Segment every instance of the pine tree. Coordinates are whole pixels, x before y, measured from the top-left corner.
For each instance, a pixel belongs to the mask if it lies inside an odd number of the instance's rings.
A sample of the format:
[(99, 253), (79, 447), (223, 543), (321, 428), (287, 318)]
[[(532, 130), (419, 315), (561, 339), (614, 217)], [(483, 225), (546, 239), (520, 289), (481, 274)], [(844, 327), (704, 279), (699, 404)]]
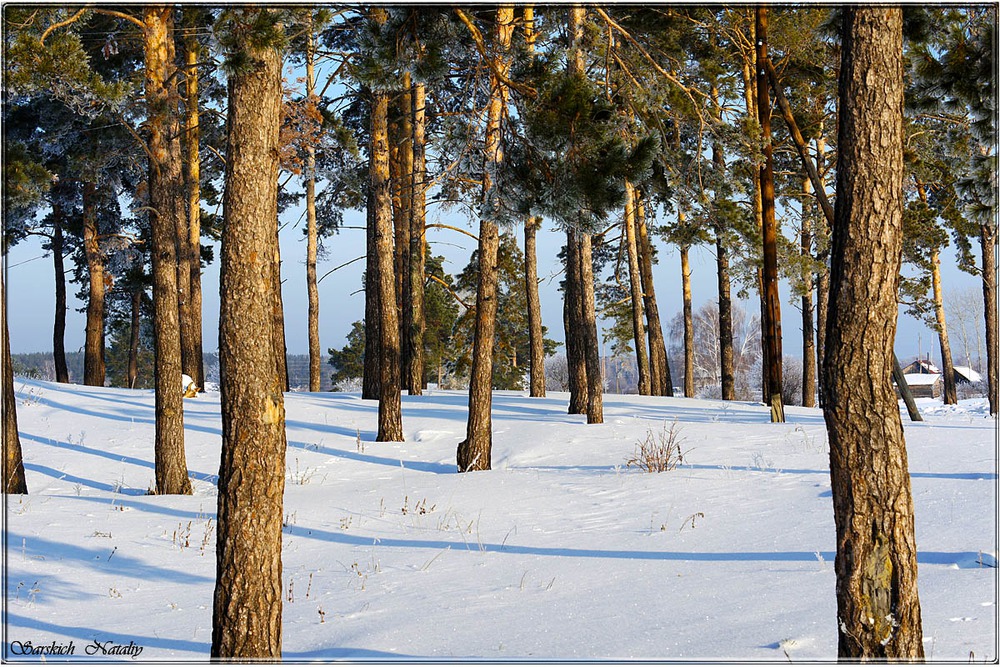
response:
[(277, 249), (278, 149), (282, 110), (281, 54), (285, 37), (278, 12), (265, 9), (232, 9), (223, 14), (217, 29), (228, 52), (227, 67), (229, 73), (228, 134), (221, 271), (220, 360), (222, 403), (222, 458), (219, 477), (217, 571), (213, 616), (212, 659), (279, 659), (281, 655), (282, 572), (281, 549), (286, 440), (282, 389), (285, 381), (278, 373), (275, 323), (273, 314), (274, 266)]
[[(902, 11), (898, 8), (847, 7), (843, 11), (836, 201), (832, 251), (830, 309), (824, 365), (825, 415), (830, 441), (831, 478), (837, 539), (838, 657), (856, 660), (921, 660), (924, 654), (916, 576), (917, 569), (912, 500), (903, 431), (891, 382), (902, 232), (903, 121)], [(876, 144), (886, 150), (871, 151)]]

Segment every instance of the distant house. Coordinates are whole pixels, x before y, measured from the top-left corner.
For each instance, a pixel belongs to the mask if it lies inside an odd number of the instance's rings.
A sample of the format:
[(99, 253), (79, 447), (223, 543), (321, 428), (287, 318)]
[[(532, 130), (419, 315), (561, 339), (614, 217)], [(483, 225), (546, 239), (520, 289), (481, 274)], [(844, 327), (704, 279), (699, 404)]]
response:
[(961, 366), (953, 366), (956, 384), (977, 383), (982, 382), (982, 376), (977, 372), (969, 367)]
[[(904, 376), (907, 383), (914, 398), (940, 398), (943, 393), (943, 380), (942, 375), (935, 373), (905, 373)], [(896, 388), (897, 396), (899, 396), (898, 386)]]
[(943, 372), (928, 359), (916, 359), (902, 369), (904, 374), (937, 374), (939, 375)]

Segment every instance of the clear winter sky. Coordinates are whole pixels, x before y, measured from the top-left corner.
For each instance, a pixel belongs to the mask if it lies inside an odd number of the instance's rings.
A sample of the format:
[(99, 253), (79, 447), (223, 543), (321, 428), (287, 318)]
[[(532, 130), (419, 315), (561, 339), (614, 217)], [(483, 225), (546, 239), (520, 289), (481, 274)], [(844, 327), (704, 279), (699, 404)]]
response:
[[(55, 297), (52, 259), (41, 249), (40, 241), (34, 236), (12, 248), (5, 261), (11, 352), (18, 353), (51, 351)], [(287, 349), (292, 354), (308, 353), (304, 220), (302, 207), (293, 207), (282, 214), (281, 251)], [(319, 284), (321, 351), (342, 347), (353, 322), (364, 318), (364, 296), (360, 289), (364, 261), (358, 261), (325, 277)], [(547, 220), (538, 236), (538, 257), (543, 324), (548, 327), (548, 336), (560, 342), (564, 341), (558, 255), (566, 236)], [(654, 238), (660, 262), (654, 266), (654, 282), (666, 337), (668, 324), (682, 308), (679, 249)], [(322, 240), (326, 251), (318, 263), (318, 276), (323, 276), (331, 269), (365, 254), (364, 213), (349, 210), (344, 217), (344, 228), (338, 235)], [(432, 253), (446, 257), (444, 271), (456, 276), (465, 266), (477, 243), (469, 237), (447, 229), (433, 228), (427, 231)], [(901, 312), (895, 350), (904, 364), (919, 353), (940, 359), (936, 337), (926, 326)], [(714, 247), (702, 246), (690, 252), (694, 311), (717, 298)], [(219, 247), (215, 248), (215, 261), (203, 272), (204, 344), (206, 352), (218, 349), (219, 280)], [(782, 284), (782, 314), (783, 352), (787, 355), (801, 355), (801, 314), (789, 295), (788, 285)], [(83, 349), (86, 305), (75, 297), (81, 286), (67, 283), (68, 302), (66, 351)], [(956, 269), (954, 249), (948, 248), (941, 254), (945, 298), (952, 292), (972, 290), (982, 293), (978, 279)], [(459, 209), (445, 210), (438, 204), (428, 204), (428, 223), (442, 222), (478, 233), (478, 221), (468, 219)], [(798, 221), (798, 211), (777, 211), (788, 218), (782, 225), (787, 232)], [(758, 312), (759, 305), (751, 289), (751, 300), (740, 305), (750, 313)], [(952, 336), (955, 363), (963, 363), (956, 339)], [(523, 249), (523, 228), (514, 230)], [(734, 299), (740, 286), (734, 281), (732, 288)]]

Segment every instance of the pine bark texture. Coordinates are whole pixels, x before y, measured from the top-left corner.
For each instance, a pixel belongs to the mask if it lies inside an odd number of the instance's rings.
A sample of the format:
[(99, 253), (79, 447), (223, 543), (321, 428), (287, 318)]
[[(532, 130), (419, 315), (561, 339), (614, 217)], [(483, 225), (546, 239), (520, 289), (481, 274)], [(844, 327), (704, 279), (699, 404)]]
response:
[(763, 63), (767, 62), (767, 8), (759, 5), (756, 10), (757, 79), (756, 84), (758, 117), (763, 138), (763, 151), (764, 161), (760, 169), (760, 181), (763, 249), (762, 296), (764, 304), (763, 343), (765, 349), (766, 401), (771, 407), (771, 422), (785, 422), (782, 401), (782, 358), (780, 301), (777, 264), (777, 226), (774, 207), (775, 203), (773, 164), (774, 166), (770, 118), (770, 97), (766, 73)]
[(372, 91), (370, 185), (373, 201), (373, 225), (375, 252), (374, 286), (378, 294), (379, 401), (377, 441), (403, 441), (401, 406), (400, 346), (394, 263), (392, 205), (388, 127), (388, 92)]
[(65, 339), (67, 302), (64, 257), (64, 241), (62, 224), (64, 213), (60, 204), (53, 204), (53, 232), (51, 246), (53, 258), (55, 293), (55, 310), (53, 332), (53, 352), (56, 381), (62, 383), (69, 383), (69, 376), (65, 350)]
[[(732, 319), (732, 307), (729, 252), (725, 230), (723, 224), (716, 224), (713, 229), (716, 243), (716, 260), (718, 291), (720, 374), (722, 400), (735, 400), (735, 382)], [(713, 141), (712, 148), (713, 169), (720, 174), (726, 173), (725, 155), (720, 141)], [(721, 123), (721, 110), (718, 104), (718, 90), (713, 86), (712, 98), (716, 113), (716, 119)]]
[(529, 372), (529, 397), (545, 397), (546, 393), (544, 360), (545, 356), (540, 300), (538, 286), (537, 257), (537, 232), (541, 224), (541, 218), (532, 216), (528, 218), (525, 224), (524, 256), (525, 270), (525, 288), (528, 320), (530, 353), (529, 358), (530, 365)]
[[(478, 251), (479, 273), (477, 284), (475, 329), (469, 391), (469, 409), (466, 438), (459, 445), (457, 451), (457, 464), (459, 472), (491, 469), (492, 429), (491, 411), (492, 403), (493, 355), (496, 335), (499, 229), (490, 209), (495, 185), (491, 180), (503, 158), (501, 139), (501, 124), (507, 101), (506, 89), (500, 77), (494, 72), (490, 78), (490, 94), (484, 144), (484, 163)], [(501, 5), (496, 10), (494, 42), (500, 55), (494, 66), (505, 76), (511, 64), (507, 55), (514, 27), (513, 5)]]
[(362, 399), (378, 400), (380, 395), (381, 381), (380, 325), (379, 321), (380, 313), (379, 297), (377, 277), (378, 273), (378, 250), (376, 242), (375, 213), (375, 197), (369, 188), (366, 209), (366, 269), (364, 278), (365, 304), (365, 344), (362, 385)]
[[(682, 306), (684, 330), (683, 334), (684, 342), (684, 395), (689, 398), (695, 396), (694, 359), (694, 330), (692, 300), (691, 273), (689, 257), (689, 245), (681, 245), (680, 252), (682, 283)], [(681, 214), (681, 221), (683, 224), (683, 214)]]
[(638, 254), (636, 227), (635, 191), (631, 183), (626, 182), (625, 187), (626, 197), (623, 224), (629, 271), (629, 283), (632, 309), (633, 337), (638, 367), (638, 394), (643, 395), (650, 395), (650, 374), (648, 349), (646, 345), (645, 312), (643, 305), (642, 280)]
[(427, 174), (426, 165), (426, 85), (418, 82), (413, 85), (411, 97), (412, 103), (412, 193), (410, 214), (409, 293), (410, 320), (407, 333), (409, 353), (408, 390), (409, 395), (421, 395), (425, 380), (425, 359), (424, 342), (426, 327), (425, 305), (426, 209)]
[(652, 247), (648, 234), (642, 200), (637, 190), (636, 197), (636, 215), (640, 269), (648, 343), (649, 342), (651, 394), (655, 396), (673, 396), (673, 388), (666, 348), (654, 289), (652, 266)]
[(579, 277), (580, 269), (578, 232), (570, 228), (567, 232), (566, 255), (566, 264), (564, 288), (564, 322), (570, 395), (568, 414), (586, 414), (588, 397), (588, 386), (585, 357), (585, 343), (583, 339), (583, 312)]
[(3, 493), (8, 494), (24, 494), (28, 492), (26, 481), (21, 447), (18, 430), (16, 408), (16, 397), (14, 392), (13, 371), (7, 322), (7, 303), (5, 289), (0, 278), (0, 312), (2, 312), (3, 344), (3, 444), (4, 452), (3, 475)]
[(229, 89), (227, 158), (221, 267), (220, 362), (223, 441), (219, 479), (217, 569), (211, 654), (213, 658), (281, 659), (282, 570), (281, 551), (286, 442), (282, 379), (277, 372), (274, 308), (277, 217), (278, 141), (282, 110), (281, 57), (277, 49), (264, 46), (246, 50), (248, 62), (229, 77)]
[[(814, 310), (813, 296), (814, 282), (812, 268), (807, 268), (803, 274), (803, 293), (801, 297), (802, 325), (802, 362), (803, 366), (802, 381), (802, 406), (807, 407), (815, 407), (817, 365), (816, 360)], [(808, 196), (812, 188), (808, 177), (803, 184), (804, 197), (802, 203), (803, 211), (800, 236), (800, 251), (803, 257), (812, 258), (812, 218), (806, 210)]]
[[(412, 88), (409, 73), (405, 73), (402, 82), (403, 88), (394, 105), (395, 122), (390, 125), (390, 140), (393, 146), (393, 160), (394, 217), (396, 264), (396, 289), (400, 330), (400, 361), (401, 383), (409, 389), (411, 385), (410, 372), (410, 359), (412, 355), (410, 332), (413, 320), (410, 283), (411, 279), (411, 254), (413, 174)], [(398, 208), (394, 205), (398, 200)]]
[(587, 379), (587, 424), (603, 424), (603, 377), (600, 350), (600, 344), (597, 331), (592, 252), (592, 235), (585, 233), (580, 233), (580, 279), (585, 351), (585, 363)]
[(831, 477), (837, 540), (838, 657), (852, 660), (923, 659), (920, 607), (917, 595), (917, 551), (914, 537), (913, 506), (905, 445), (897, 401), (890, 382), (897, 317), (897, 298), (902, 241), (903, 109), (902, 18), (901, 8), (852, 6), (844, 8), (840, 86), (837, 187), (831, 258), (831, 287), (824, 372), (825, 398), (824, 412), (830, 441)]
[(953, 362), (944, 308), (939, 250), (934, 249), (931, 256), (931, 268), (933, 300), (937, 330), (942, 362), (942, 371), (944, 390), (944, 403), (951, 405), (957, 404), (958, 400)]
[(175, 70), (169, 57), (167, 42), (173, 40), (173, 8), (149, 5), (144, 11), (145, 35), (145, 88), (149, 114), (148, 122), (149, 136), (147, 143), (150, 154), (151, 241), (153, 282), (155, 381), (155, 470), (157, 494), (190, 494), (192, 489), (188, 476), (184, 448), (183, 400), (177, 384), (182, 373), (176, 253), (178, 219), (184, 217), (181, 155), (177, 131), (177, 110), (167, 86)]
[[(307, 229), (306, 278), (308, 307), (307, 318), (309, 361), (309, 392), (320, 392), (321, 384), (322, 358), (319, 330), (319, 297), (317, 276), (318, 237), (316, 203), (316, 156), (314, 144), (310, 143), (306, 149), (305, 184)], [(306, 52), (306, 89), (308, 104), (314, 105), (315, 73), (314, 69), (315, 45), (311, 16), (308, 28)]]
[(84, 384), (88, 386), (105, 386), (105, 308), (106, 278), (103, 254), (100, 249), (97, 216), (97, 188), (93, 182), (85, 182), (83, 190), (83, 241), (88, 277), (88, 283), (84, 353)]
[(187, 187), (189, 300), (188, 322), (186, 334), (190, 342), (190, 362), (187, 366), (187, 372), (202, 392), (205, 386), (203, 348), (203, 302), (201, 280), (201, 218), (200, 159), (199, 155), (200, 141), (200, 118), (198, 78), (198, 63), (200, 48), (196, 37), (189, 32), (194, 29), (190, 27), (184, 41), (185, 65), (184, 76), (186, 97), (185, 106), (185, 179)]
[(997, 228), (995, 220), (980, 225), (980, 243), (982, 251), (984, 307), (986, 330), (988, 400), (991, 415), (997, 415), (1000, 408), (998, 404), (998, 368), (1000, 364), (998, 357), (998, 346), (1000, 342), (998, 338), (997, 275)]

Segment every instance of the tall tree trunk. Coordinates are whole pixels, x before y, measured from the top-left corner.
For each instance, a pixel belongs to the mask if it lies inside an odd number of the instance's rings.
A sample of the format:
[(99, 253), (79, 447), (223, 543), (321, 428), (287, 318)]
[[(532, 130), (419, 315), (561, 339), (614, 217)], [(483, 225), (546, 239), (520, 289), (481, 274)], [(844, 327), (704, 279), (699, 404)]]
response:
[(409, 382), (408, 391), (409, 395), (421, 395), (425, 380), (425, 359), (424, 342), (426, 327), (424, 302), (425, 297), (426, 223), (426, 196), (427, 182), (426, 159), (426, 95), (425, 84), (418, 82), (413, 85), (411, 94), (412, 106), (411, 114), (412, 138), (412, 195), (410, 207), (410, 216), (409, 291), (410, 319), (407, 333), (409, 370), (407, 376)]
[(542, 397), (546, 396), (544, 360), (545, 356), (543, 331), (538, 284), (536, 238), (541, 222), (541, 217), (529, 216), (525, 223), (524, 255), (525, 269), (525, 288), (528, 320), (530, 355), (529, 354), (530, 397)]
[(578, 232), (572, 228), (567, 230), (565, 281), (564, 286), (564, 323), (570, 396), (568, 414), (586, 414), (588, 397), (588, 386), (585, 357), (585, 344), (582, 339), (583, 331), (583, 317), (579, 273), (580, 269)]
[(982, 270), (986, 339), (988, 400), (991, 415), (998, 415), (998, 357), (998, 327), (996, 250), (997, 244), (997, 229), (995, 221), (990, 221), (980, 225), (980, 243), (982, 251)]
[(186, 102), (185, 107), (185, 138), (186, 158), (184, 163), (188, 202), (188, 231), (189, 310), (186, 335), (190, 342), (191, 363), (186, 365), (187, 371), (201, 391), (204, 391), (205, 381), (203, 350), (203, 303), (201, 281), (201, 218), (200, 159), (199, 155), (200, 139), (200, 117), (198, 83), (198, 61), (201, 51), (193, 27), (189, 27), (184, 41)]
[(903, 372), (897, 357), (893, 353), (893, 360), (892, 377), (897, 387), (907, 409), (909, 417), (911, 421), (923, 421), (911, 391), (907, 383)]
[(377, 441), (403, 441), (401, 406), (401, 397), (399, 325), (397, 316), (396, 285), (393, 267), (392, 191), (391, 192), (388, 126), (388, 92), (372, 90), (370, 184), (373, 201), (373, 224), (375, 240), (375, 260), (374, 285), (378, 293), (379, 353), (379, 400)]
[(636, 200), (637, 241), (643, 297), (650, 357), (650, 366), (651, 394), (655, 396), (673, 396), (673, 387), (664, 337), (654, 289), (652, 266), (652, 248), (645, 221), (644, 204), (639, 190), (636, 189)]
[(62, 224), (64, 219), (64, 212), (61, 205), (53, 203), (53, 232), (51, 244), (51, 251), (53, 256), (55, 291), (55, 310), (53, 332), (53, 352), (56, 381), (62, 383), (69, 383), (69, 376), (65, 350), (65, 335), (67, 302), (64, 257), (64, 241)]
[(274, 336), (276, 371), (282, 382), (283, 391), (288, 392), (290, 388), (287, 360), (287, 349), (285, 331), (281, 272), (280, 242), (276, 223), (275, 230), (275, 239), (272, 265), (273, 277), (271, 284), (273, 288), (273, 304)]
[[(694, 328), (692, 306), (691, 275), (689, 256), (690, 245), (682, 244), (680, 248), (682, 283), (682, 304), (684, 328), (684, 393), (686, 397), (694, 397), (695, 393), (694, 370)], [(683, 225), (683, 213), (680, 213), (681, 223)]]
[(273, 295), (280, 288), (276, 282), (278, 149), (282, 107), (281, 55), (275, 47), (246, 47), (247, 66), (229, 75), (227, 156), (221, 267), (220, 355), (222, 428), (222, 452), (218, 486), (217, 571), (213, 613), (212, 658), (281, 659), (282, 567), (281, 555), (286, 443), (283, 377), (279, 377)]
[(638, 391), (640, 395), (650, 395), (651, 385), (649, 357), (645, 333), (642, 281), (638, 253), (636, 227), (635, 189), (630, 182), (626, 181), (625, 186), (626, 197), (623, 222), (625, 242), (628, 260), (633, 332), (638, 371)]
[(99, 235), (97, 221), (97, 186), (92, 182), (85, 182), (83, 193), (83, 241), (88, 273), (88, 300), (87, 304), (84, 354), (84, 384), (90, 386), (105, 386), (105, 361), (104, 357), (105, 339), (104, 331), (106, 282), (104, 258), (99, 245)]
[(141, 285), (137, 284), (132, 288), (131, 300), (129, 353), (127, 371), (127, 384), (129, 388), (135, 388), (138, 375), (138, 360), (140, 336), (140, 322), (141, 306), (143, 291)]
[(195, 320), (190, 297), (191, 287), (191, 265), (194, 260), (194, 249), (190, 241), (190, 226), (185, 207), (184, 154), (181, 144), (181, 122), (179, 82), (186, 79), (186, 68), (177, 68), (176, 43), (174, 38), (173, 15), (170, 21), (170, 36), (166, 45), (166, 65), (170, 78), (165, 83), (166, 97), (164, 101), (169, 105), (167, 112), (171, 131), (167, 138), (172, 153), (176, 151), (176, 159), (172, 154), (171, 159), (176, 161), (179, 170), (175, 203), (176, 211), (172, 218), (175, 227), (177, 290), (182, 372), (193, 378), (197, 376), (196, 359), (197, 355), (194, 343)]
[(597, 331), (592, 254), (592, 236), (587, 233), (580, 233), (580, 280), (585, 350), (585, 361), (587, 377), (587, 424), (603, 424), (603, 378), (599, 339)]
[[(719, 358), (721, 382), (721, 399), (726, 400), (735, 400), (735, 379), (732, 322), (732, 306), (730, 276), (730, 266), (728, 241), (723, 223), (714, 224), (716, 247), (719, 323)], [(712, 148), (713, 169), (720, 178), (726, 173), (725, 157), (721, 141), (713, 139)], [(718, 99), (718, 89), (713, 85), (711, 92), (713, 106), (716, 120), (721, 123), (721, 109)], [(722, 203), (722, 197), (716, 193), (717, 203)]]
[[(307, 232), (306, 278), (308, 305), (307, 325), (308, 330), (309, 368), (309, 392), (319, 392), (321, 388), (322, 357), (319, 330), (319, 296), (317, 278), (318, 235), (316, 205), (316, 161), (315, 146), (310, 142), (307, 148), (305, 171), (305, 181)], [(313, 33), (312, 16), (310, 9), (306, 51), (306, 93), (310, 109), (315, 108), (315, 37)]]
[[(459, 472), (491, 469), (492, 430), (491, 411), (492, 403), (493, 351), (496, 336), (499, 230), (489, 206), (491, 191), (495, 186), (490, 176), (502, 161), (501, 124), (507, 102), (507, 90), (500, 77), (495, 71), (490, 78), (490, 102), (488, 107), (484, 146), (484, 160), (478, 253), (479, 273), (477, 284), (475, 332), (469, 390), (469, 409), (466, 438), (457, 447), (457, 465)], [(507, 54), (514, 28), (514, 13), (512, 5), (500, 5), (496, 10), (494, 42), (499, 56), (494, 64), (500, 75), (505, 75), (511, 65)]]
[(770, 98), (766, 72), (762, 64), (767, 61), (767, 11), (765, 6), (756, 6), (757, 82), (757, 103), (758, 117), (764, 142), (763, 147), (764, 162), (760, 169), (760, 180), (763, 234), (763, 296), (766, 314), (763, 342), (766, 350), (767, 401), (771, 407), (771, 422), (785, 422), (782, 402), (782, 355), (780, 299), (778, 288), (777, 253), (777, 227), (774, 208), (774, 187), (772, 146), (770, 120)]
[[(803, 369), (802, 386), (802, 406), (807, 407), (815, 407), (816, 382), (816, 356), (814, 326), (813, 287), (813, 272), (811, 268), (807, 268), (803, 273), (804, 288), (801, 298), (803, 347), (802, 358)], [(808, 259), (812, 259), (812, 217), (806, 209), (808, 197), (811, 192), (811, 182), (807, 177), (803, 183), (802, 217), (800, 239), (800, 251), (803, 257)]]
[(16, 405), (16, 396), (14, 392), (13, 371), (7, 322), (7, 305), (5, 287), (0, 277), (0, 311), (2, 315), (3, 339), (3, 445), (4, 451), (3, 474), (4, 479), (3, 490), (4, 494), (28, 494), (17, 422)]
[(933, 298), (938, 337), (941, 352), (944, 387), (944, 404), (954, 405), (958, 402), (954, 369), (944, 308), (939, 250), (934, 249), (931, 254), (931, 270)]
[(151, 225), (154, 319), (155, 389), (155, 469), (157, 494), (191, 494), (192, 488), (188, 477), (184, 447), (183, 399), (177, 383), (182, 373), (177, 278), (177, 230), (182, 226), (176, 221), (184, 215), (182, 165), (175, 94), (169, 89), (176, 86), (175, 67), (169, 56), (168, 42), (173, 42), (173, 8), (161, 6), (147, 6), (144, 11), (145, 35), (145, 93), (149, 110), (150, 196), (152, 206)]
[(366, 224), (366, 269), (364, 278), (365, 298), (365, 344), (362, 386), (362, 399), (378, 400), (380, 396), (381, 380), (380, 315), (381, 311), (379, 299), (378, 278), (378, 249), (376, 241), (375, 210), (375, 198), (370, 187), (369, 189), (366, 208), (367, 217)]
[(826, 402), (824, 410), (830, 441), (831, 478), (837, 539), (836, 561), (839, 641), (838, 656), (850, 660), (921, 660), (924, 654), (917, 586), (917, 552), (914, 536), (913, 507), (904, 438), (897, 402), (890, 383), (896, 325), (902, 230), (903, 123), (902, 12), (900, 8), (844, 7), (840, 80), (837, 187), (832, 245), (831, 288), (824, 375)]
[(391, 175), (393, 191), (393, 221), (395, 236), (395, 269), (398, 318), (400, 329), (400, 363), (401, 381), (404, 386), (410, 387), (410, 331), (412, 320), (412, 305), (409, 299), (411, 274), (410, 263), (412, 220), (413, 167), (412, 96), (410, 77), (408, 72), (403, 75), (402, 90), (395, 101), (390, 126)]

